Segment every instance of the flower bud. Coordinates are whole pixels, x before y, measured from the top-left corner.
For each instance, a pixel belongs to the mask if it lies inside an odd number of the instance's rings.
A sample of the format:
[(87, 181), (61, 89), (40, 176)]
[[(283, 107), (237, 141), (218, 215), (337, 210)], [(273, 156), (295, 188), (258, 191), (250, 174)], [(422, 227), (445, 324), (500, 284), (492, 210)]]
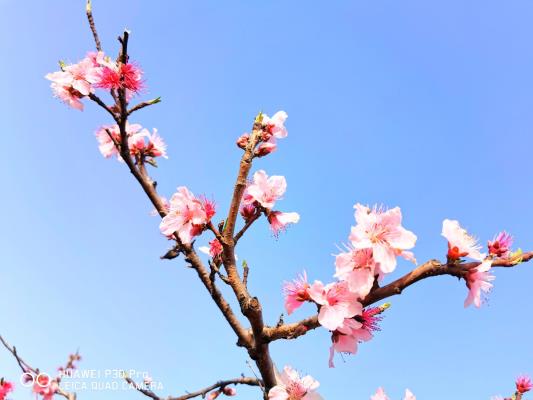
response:
[(226, 396), (235, 396), (237, 393), (236, 389), (233, 387), (229, 387), (227, 386), (223, 388), (222, 391)]
[(488, 246), (489, 254), (498, 257), (505, 257), (510, 254), (510, 250), (513, 240), (512, 236), (504, 231), (498, 234), (498, 235), (494, 237), (493, 241), (488, 241)]
[(256, 211), (256, 207), (252, 204), (248, 204), (248, 205), (243, 206), (240, 211), (240, 213), (244, 220), (247, 221), (249, 220), (255, 215)]
[(220, 394), (220, 391), (216, 390), (218, 391), (214, 391), (210, 393), (209, 394), (206, 398), (208, 400), (213, 400), (217, 398)]
[(248, 133), (245, 133), (239, 137), (236, 142), (237, 146), (242, 149), (244, 150), (248, 144), (250, 136)]

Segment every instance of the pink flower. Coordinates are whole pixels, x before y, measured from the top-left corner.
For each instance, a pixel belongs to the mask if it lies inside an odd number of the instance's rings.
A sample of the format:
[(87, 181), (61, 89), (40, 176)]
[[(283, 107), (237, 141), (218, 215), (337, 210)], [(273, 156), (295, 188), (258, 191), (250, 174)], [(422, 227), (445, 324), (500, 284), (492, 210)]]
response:
[(200, 201), (204, 210), (206, 214), (207, 221), (210, 221), (213, 216), (215, 215), (216, 211), (216, 203), (212, 200), (207, 199), (205, 196), (200, 196)]
[(318, 320), (320, 324), (329, 330), (334, 331), (342, 326), (345, 319), (361, 314), (362, 310), (362, 306), (357, 300), (357, 296), (348, 289), (346, 282), (337, 282), (326, 285), (319, 281), (315, 281), (311, 286), (309, 290), (309, 295), (315, 302), (321, 306), (319, 311)]
[(485, 258), (484, 254), (480, 253), (481, 246), (477, 244), (476, 239), (468, 234), (466, 230), (462, 228), (457, 220), (452, 220), (446, 219), (443, 221), (442, 234), (448, 241), (448, 253), (447, 255), (450, 260), (456, 260), (467, 256), (473, 259), (481, 261)]
[(408, 389), (406, 389), (405, 393), (404, 400), (416, 400), (416, 398), (412, 392)]
[(493, 256), (507, 258), (510, 254), (511, 250), (511, 246), (513, 242), (513, 237), (509, 234), (502, 230), (498, 235), (494, 237), (493, 241), (488, 241), (488, 246), (489, 254)]
[(83, 105), (80, 99), (94, 92), (93, 84), (96, 82), (96, 68), (90, 55), (76, 64), (64, 66), (61, 71), (50, 73), (45, 76), (48, 80), (52, 81), (51, 85), (54, 95), (71, 107), (81, 110), (83, 110)]
[(13, 392), (14, 388), (14, 384), (10, 382), (6, 381), (2, 378), (0, 381), (0, 400), (5, 400), (7, 395), (12, 392)]
[[(222, 254), (223, 249), (221, 243), (215, 238), (209, 242), (209, 249), (208, 247), (207, 252), (213, 259), (221, 254)], [(200, 250), (204, 250), (203, 248)]]
[(246, 206), (255, 202), (259, 203), (263, 207), (269, 209), (273, 208), (276, 201), (282, 197), (286, 190), (287, 185), (284, 176), (273, 176), (269, 177), (264, 170), (258, 170), (253, 177), (253, 182), (247, 187), (243, 196), (243, 202)]
[(78, 91), (82, 96), (87, 96), (95, 90), (92, 86), (96, 81), (96, 67), (93, 62), (90, 56), (88, 56), (79, 62), (80, 63), (69, 65), (64, 67), (64, 71), (71, 75), (72, 79), (71, 85), (74, 90)]
[(316, 391), (320, 383), (308, 375), (301, 378), (297, 371), (296, 371), (289, 366), (286, 366), (281, 374), (277, 373), (276, 374), (277, 385), (272, 388), (268, 393), (268, 400), (320, 400), (321, 396)]
[(533, 384), (530, 378), (529, 377), (524, 375), (517, 378), (516, 383), (516, 388), (518, 392), (522, 394), (527, 392), (531, 390), (533, 388)]
[(227, 396), (235, 396), (237, 393), (236, 388), (227, 386), (222, 389), (223, 394)]
[(169, 236), (177, 232), (181, 240), (185, 243), (190, 243), (193, 237), (201, 233), (205, 224), (209, 221), (208, 211), (212, 217), (212, 209), (206, 210), (205, 203), (196, 198), (186, 187), (178, 187), (177, 191), (172, 197), (170, 201), (170, 208), (169, 213), (161, 220), (160, 229), (164, 235)]
[(491, 268), (491, 261), (487, 260), (482, 262), (479, 266), (469, 271), (465, 278), (466, 284), (469, 290), (468, 295), (464, 303), (464, 307), (468, 307), (472, 302), (478, 308), (481, 306), (482, 292), (487, 293), (490, 291), (493, 286), (490, 282), (496, 278), (488, 272)]
[(391, 306), (387, 303), (379, 307), (373, 307), (364, 309), (360, 315), (357, 315), (353, 318), (348, 318), (343, 321), (343, 325), (333, 332), (332, 337), (332, 345), (330, 349), (329, 367), (333, 369), (334, 365), (333, 360), (335, 352), (342, 352), (352, 354), (357, 352), (358, 343), (365, 341), (369, 341), (373, 336), (372, 332), (380, 330), (379, 324), (383, 318), (379, 315)]
[(271, 211), (268, 216), (268, 220), (271, 229), (273, 233), (277, 236), (281, 231), (285, 231), (288, 224), (292, 224), (298, 222), (300, 218), (299, 214), (295, 212), (286, 213), (278, 211)]
[(372, 249), (374, 261), (379, 264), (379, 270), (383, 273), (389, 273), (395, 270), (396, 264), (396, 256), (401, 255), (409, 259), (413, 259), (412, 253), (403, 251), (414, 247), (417, 237), (411, 232), (401, 226), (402, 218), (401, 210), (397, 207), (389, 210), (384, 211), (375, 207), (371, 209), (360, 204), (355, 204), (355, 217), (357, 225), (351, 229), (350, 239), (352, 246), (356, 249)]
[(58, 80), (61, 79), (57, 74), (53, 76), (47, 76), (47, 78), (51, 80), (56, 80), (51, 83), (51, 87), (55, 97), (59, 98), (64, 103), (71, 107), (82, 111), (84, 107), (83, 103), (79, 99), (83, 97), (79, 92), (75, 90), (69, 85), (59, 83)]
[(287, 311), (288, 315), (290, 315), (305, 302), (311, 299), (309, 292), (310, 285), (308, 284), (305, 270), (302, 275), (298, 276), (296, 279), (291, 282), (285, 282), (283, 286), (283, 292), (285, 296), (285, 307)]
[(339, 352), (353, 354), (357, 352), (359, 342), (368, 341), (373, 337), (369, 330), (366, 329), (362, 323), (355, 319), (351, 318), (346, 318), (343, 322), (341, 326), (332, 333), (332, 345), (330, 348), (329, 367), (333, 369), (334, 365), (333, 361), (335, 352)]
[[(285, 122), (288, 117), (287, 113), (284, 111), (278, 111), (271, 118), (267, 115), (263, 113), (263, 118), (262, 122), (265, 128), (264, 129), (266, 133), (274, 137), (279, 139), (287, 137), (288, 133), (284, 125)], [(271, 137), (265, 137), (263, 141), (268, 141)]]
[(43, 396), (43, 400), (51, 400), (56, 393), (59, 387), (55, 380), (51, 380), (49, 376), (45, 374), (39, 374), (36, 378), (32, 389), (34, 393)]
[(376, 392), (370, 399), (373, 400), (389, 400), (389, 398), (386, 394), (383, 388), (380, 387)]
[(136, 65), (132, 63), (128, 63), (124, 64), (110, 64), (103, 66), (100, 72), (98, 81), (95, 85), (100, 88), (117, 90), (122, 88), (133, 93), (137, 93), (143, 88), (142, 75), (142, 70)]
[(361, 249), (363, 250), (347, 249), (350, 251), (338, 253), (335, 260), (336, 272), (334, 276), (342, 280), (347, 282), (350, 291), (356, 294), (358, 298), (364, 298), (370, 291), (374, 283), (375, 265), (371, 249)]

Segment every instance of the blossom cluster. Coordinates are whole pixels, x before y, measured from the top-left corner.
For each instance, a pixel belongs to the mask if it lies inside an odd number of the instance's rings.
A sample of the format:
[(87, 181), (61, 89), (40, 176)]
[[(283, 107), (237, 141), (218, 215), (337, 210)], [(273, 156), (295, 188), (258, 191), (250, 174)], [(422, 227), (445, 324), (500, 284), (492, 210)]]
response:
[[(99, 52), (89, 52), (79, 63), (67, 65), (61, 61), (59, 71), (47, 74), (46, 78), (51, 81), (51, 88), (56, 97), (75, 109), (83, 110), (82, 98), (93, 95), (98, 88), (109, 90), (117, 101), (117, 95), (122, 93), (127, 102), (144, 87), (142, 70), (134, 63), (127, 62), (113, 61), (103, 53)], [(151, 132), (138, 124), (130, 124), (126, 121), (125, 132), (129, 154), (137, 160), (155, 165), (155, 157), (167, 157), (166, 150), (166, 145), (155, 129)], [(101, 126), (96, 132), (96, 136), (101, 154), (107, 158), (114, 156), (121, 160), (120, 150), (122, 141), (119, 125)], [(117, 104), (109, 109), (118, 114)]]
[(306, 301), (315, 302), (320, 308), (318, 320), (322, 326), (332, 332), (332, 341), (329, 364), (332, 368), (334, 352), (341, 352), (353, 354), (357, 352), (358, 343), (370, 340), (373, 336), (372, 332), (378, 330), (379, 315), (389, 306), (364, 309), (361, 302), (373, 287), (374, 283), (395, 270), (398, 256), (414, 261), (414, 254), (408, 250), (414, 247), (416, 240), (416, 235), (402, 227), (402, 216), (399, 207), (388, 210), (376, 207), (370, 208), (357, 203), (354, 207), (356, 224), (351, 229), (346, 248), (335, 256), (336, 277), (338, 281), (327, 284), (316, 281), (309, 285), (305, 274), (292, 282), (285, 283), (284, 288), (286, 310), (290, 314)]
[[(292, 212), (282, 212), (274, 209), (275, 204), (285, 193), (287, 186), (285, 176), (268, 176), (264, 170), (260, 170), (254, 173), (252, 180), (248, 182), (243, 194), (239, 212), (246, 223), (251, 222), (263, 214), (267, 217), (272, 232), (276, 235), (285, 230), (288, 225), (299, 221), (299, 214)], [(160, 225), (161, 232), (168, 237), (177, 232), (182, 243), (191, 243), (192, 239), (202, 233), (211, 219), (215, 212), (214, 204), (204, 198), (197, 198), (185, 187), (180, 187), (168, 203), (167, 212)], [(129, 136), (129, 147), (132, 155), (136, 152), (153, 157), (161, 155), (166, 157), (165, 146), (161, 139), (154, 134), (150, 135), (138, 125), (129, 125), (126, 129)], [(275, 148), (275, 139), (287, 137), (287, 131), (284, 125), (287, 115), (284, 111), (280, 111), (271, 118), (261, 112), (258, 117), (261, 122), (261, 135), (259, 148), (263, 145), (269, 144), (271, 151)], [(120, 156), (115, 145), (120, 136), (115, 127), (103, 127), (97, 133), (101, 152), (106, 158), (115, 155)], [(215, 238), (209, 242), (209, 246), (204, 246), (199, 249), (215, 258), (222, 254), (222, 244)], [(247, 147), (242, 139), (242, 148)], [(259, 151), (263, 155), (264, 150)]]
[(83, 110), (83, 104), (80, 100), (94, 93), (97, 88), (100, 88), (114, 91), (123, 90), (126, 98), (129, 99), (143, 88), (142, 71), (136, 64), (127, 62), (128, 63), (114, 62), (101, 51), (99, 52), (90, 52), (82, 60), (75, 64), (67, 65), (61, 62), (59, 71), (47, 74), (46, 78), (52, 82), (51, 87), (55, 96), (71, 107), (79, 110)]
[(485, 295), (490, 292), (493, 286), (492, 282), (495, 278), (490, 271), (492, 267), (492, 261), (495, 257), (506, 259), (513, 257), (511, 250), (513, 239), (508, 233), (502, 232), (495, 236), (493, 240), (488, 242), (488, 255), (481, 252), (482, 246), (478, 244), (477, 240), (461, 227), (457, 220), (452, 220), (446, 219), (443, 221), (442, 234), (448, 241), (448, 251), (447, 255), (448, 263), (455, 263), (460, 261), (464, 256), (480, 262), (478, 266), (469, 270), (465, 278), (466, 284), (469, 291), (463, 306), (467, 307), (472, 304), (479, 308)]
[[(138, 124), (134, 124), (126, 123), (125, 129), (128, 143), (129, 154), (136, 159), (148, 160), (149, 162), (156, 157), (162, 157), (167, 158), (166, 145), (162, 138), (158, 134), (157, 129), (154, 128), (152, 133), (147, 129)], [(96, 136), (101, 154), (106, 158), (115, 156), (120, 160), (122, 160), (119, 150), (121, 143), (120, 127), (116, 125), (101, 126), (96, 132)]]
[[(256, 124), (260, 126), (260, 133), (254, 148), (254, 156), (258, 157), (262, 157), (274, 152), (277, 148), (277, 144), (276, 139), (281, 139), (287, 137), (288, 133), (286, 128), (284, 125), (288, 116), (285, 111), (279, 111), (271, 117), (262, 113), (259, 114), (256, 120)], [(251, 135), (249, 133), (245, 133), (238, 138), (236, 143), (239, 148), (246, 149), (250, 142)]]
[[(363, 309), (362, 302), (374, 286), (379, 284), (384, 277), (396, 270), (398, 256), (416, 263), (415, 255), (409, 250), (414, 247), (417, 239), (416, 235), (402, 226), (402, 214), (400, 208), (386, 209), (379, 207), (370, 208), (359, 204), (354, 205), (356, 225), (351, 228), (347, 246), (335, 258), (335, 282), (327, 284), (317, 281), (309, 283), (305, 273), (293, 281), (284, 283), (285, 307), (289, 315), (305, 302), (313, 302), (319, 307), (318, 322), (332, 333), (329, 366), (334, 367), (333, 358), (335, 352), (355, 354), (359, 343), (370, 340), (373, 336), (372, 332), (379, 329), (380, 315), (386, 307)], [(471, 304), (480, 307), (483, 294), (491, 290), (494, 277), (490, 272), (494, 257), (503, 258), (513, 257), (511, 251), (512, 237), (504, 231), (488, 242), (489, 255), (481, 253), (481, 246), (456, 221), (445, 219), (443, 223), (442, 235), (448, 240), (447, 265), (453, 265), (466, 256), (480, 262), (477, 266), (468, 270), (464, 277), (469, 292), (465, 302), (465, 307)]]

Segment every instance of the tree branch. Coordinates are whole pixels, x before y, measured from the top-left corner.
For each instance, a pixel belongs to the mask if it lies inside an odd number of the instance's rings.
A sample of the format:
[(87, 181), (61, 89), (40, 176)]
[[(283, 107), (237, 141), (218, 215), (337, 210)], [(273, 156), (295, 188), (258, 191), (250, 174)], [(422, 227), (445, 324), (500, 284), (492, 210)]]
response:
[(37, 370), (33, 368), (27, 363), (18, 355), (15, 347), (14, 346), (10, 346), (4, 338), (0, 335), (0, 341), (3, 345), (15, 358), (19, 366), (23, 372), (27, 372), (29, 371), (33, 372), (37, 374)]
[(252, 297), (249, 293), (246, 286), (240, 277), (236, 266), (234, 233), (236, 220), (238, 215), (241, 202), (254, 156), (254, 149), (259, 141), (262, 130), (261, 115), (254, 122), (253, 128), (244, 153), (241, 160), (229, 210), (225, 223), (225, 227), (222, 233), (223, 239), (222, 243), (223, 249), (222, 259), (229, 283), (239, 303), (242, 314), (247, 318), (250, 323), (253, 336), (253, 345), (248, 347), (248, 354), (254, 360), (265, 383), (265, 395), (276, 383), (273, 364), (269, 353), (268, 342), (264, 337), (264, 324), (261, 304), (257, 297)]
[[(450, 275), (460, 278), (464, 278), (468, 271), (480, 265), (480, 262), (473, 262), (457, 264), (443, 264), (436, 260), (431, 260), (416, 268), (402, 277), (382, 287), (375, 287), (361, 302), (365, 308), (368, 306), (392, 296), (401, 294), (404, 289), (419, 281), (433, 276), (446, 275)], [(281, 339), (294, 339), (305, 334), (309, 331), (319, 327), (318, 316), (314, 315), (295, 323), (289, 324), (284, 324), (278, 327), (269, 327), (265, 328), (265, 336), (269, 342)], [(502, 259), (495, 259), (492, 263), (492, 267), (503, 267), (508, 268), (513, 267), (519, 264), (516, 260)], [(527, 262), (533, 258), (533, 252), (528, 252), (521, 255), (521, 262)]]
[(229, 211), (226, 221), (226, 226), (223, 233), (225, 237), (228, 241), (233, 240), (233, 236), (235, 228), (236, 219), (238, 215), (242, 197), (247, 183), (247, 178), (252, 165), (253, 155), (255, 147), (258, 142), (261, 132), (261, 125), (257, 120), (254, 124), (253, 129), (244, 153), (241, 159), (237, 178), (234, 189)]
[(126, 376), (124, 379), (138, 391), (146, 396), (156, 400), (188, 400), (200, 396), (204, 398), (208, 393), (219, 388), (221, 390), (230, 385), (235, 385), (262, 386), (262, 381), (256, 378), (248, 377), (241, 377), (233, 379), (222, 380), (204, 388), (181, 396), (175, 397), (170, 396), (165, 399), (158, 396), (152, 391), (148, 389), (144, 389), (141, 385), (136, 384), (132, 379)]
[[(128, 140), (128, 135), (126, 129), (128, 115), (124, 89), (118, 91), (118, 104), (120, 111), (120, 116), (118, 117), (99, 99), (96, 96), (90, 97), (102, 107), (112, 114), (120, 129), (120, 153), (131, 174), (134, 176), (162, 219), (167, 213), (165, 207), (145, 169), (136, 166), (130, 155)], [(237, 345), (247, 347), (251, 346), (252, 339), (247, 331), (241, 324), (228, 303), (224, 298), (221, 292), (210, 278), (209, 273), (192, 247), (193, 246), (183, 244), (176, 233), (173, 238), (177, 244), (177, 248), (184, 254), (186, 259), (197, 273), (199, 278), (210, 294), (215, 303), (237, 336), (238, 340)], [(128, 58), (127, 49), (128, 37), (129, 37), (127, 30), (120, 40), (122, 46), (121, 53), (119, 57), (122, 62), (126, 62)]]

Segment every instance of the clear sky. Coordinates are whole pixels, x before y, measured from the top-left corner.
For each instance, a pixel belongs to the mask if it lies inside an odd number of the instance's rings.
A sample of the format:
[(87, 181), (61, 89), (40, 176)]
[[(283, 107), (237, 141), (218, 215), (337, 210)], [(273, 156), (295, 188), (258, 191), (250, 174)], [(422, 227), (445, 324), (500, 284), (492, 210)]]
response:
[[(405, 226), (419, 236), (415, 253), (419, 261), (445, 256), (446, 244), (440, 233), (443, 218), (458, 219), (484, 242), (503, 228), (515, 235), (517, 248), (533, 249), (532, 133), (533, 129), (533, 3), (527, 0), (369, 1), (110, 1), (94, 0), (94, 14), (106, 52), (117, 54), (116, 36), (126, 27), (131, 30), (130, 54), (145, 70), (148, 89), (143, 98), (162, 96), (163, 103), (138, 113), (134, 121), (149, 128), (156, 127), (169, 144), (169, 156), (154, 173), (162, 194), (169, 196), (179, 184), (216, 198), (221, 216), (226, 212), (240, 156), (234, 140), (250, 127), (256, 112), (286, 110), (289, 133), (275, 154), (258, 161), (253, 168), (287, 176), (288, 192), (278, 208), (301, 213), (301, 222), (275, 240), (264, 221), (256, 224), (236, 252), (250, 264), (250, 289), (263, 300), (267, 323), (275, 323), (283, 308), (280, 284), (305, 268), (312, 279), (331, 280), (336, 245), (346, 241), (356, 202), (402, 207)], [(82, 112), (68, 108), (53, 98), (43, 75), (57, 69), (58, 59), (77, 61), (93, 47), (82, 0), (0, 1), (1, 87), (0, 105), (3, 118), (0, 213), (1, 224), (0, 331), (28, 361), (48, 371), (63, 363), (68, 353), (80, 348), (84, 369), (102, 370), (117, 368), (147, 371), (164, 385), (161, 396), (180, 394), (241, 373), (250, 374), (244, 352), (233, 345), (236, 339), (194, 275), (181, 260), (159, 261), (169, 244), (158, 232), (158, 220), (150, 215), (151, 206), (122, 164), (99, 155), (93, 131), (110, 120), (106, 114), (90, 105)], [(407, 386), (421, 399), (486, 399), (495, 394), (510, 394), (517, 374), (533, 372), (532, 321), (531, 317), (533, 266), (527, 264), (513, 270), (499, 270), (490, 301), (481, 309), (463, 309), (466, 285), (448, 276), (426, 280), (394, 299), (376, 339), (361, 346), (358, 355), (337, 360), (337, 369), (327, 368), (329, 333), (320, 329), (295, 342), (276, 342), (271, 349), (277, 366), (288, 364), (319, 379), (325, 399), (366, 399), (381, 385), (397, 400)], [(125, 391), (79, 392), (79, 399), (141, 399), (141, 394)], [(19, 372), (13, 358), (0, 351), (0, 374), (17, 381)], [(294, 321), (314, 312), (309, 305), (285, 320)], [(29, 399), (30, 391), (18, 389), (13, 399)], [(243, 398), (258, 398), (257, 392), (239, 388)], [(401, 260), (395, 277), (413, 267)]]

